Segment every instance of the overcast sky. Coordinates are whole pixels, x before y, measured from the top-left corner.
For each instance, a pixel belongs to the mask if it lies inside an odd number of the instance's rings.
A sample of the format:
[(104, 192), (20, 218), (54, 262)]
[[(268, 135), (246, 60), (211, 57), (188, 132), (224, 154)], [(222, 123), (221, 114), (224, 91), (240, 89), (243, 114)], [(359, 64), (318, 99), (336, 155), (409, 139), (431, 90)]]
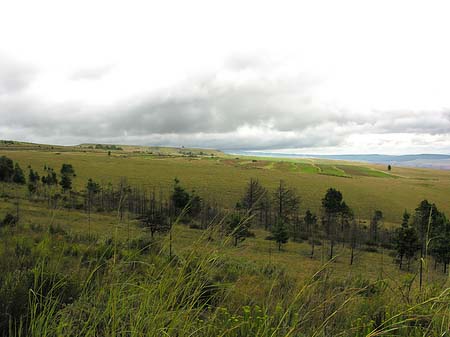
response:
[(46, 143), (75, 144), (86, 142), (125, 144), (192, 146), (226, 149), (265, 150), (306, 153), (450, 153), (450, 5), (448, 1), (277, 1), (106, 1), (29, 1), (8, 0), (0, 2), (0, 138)]

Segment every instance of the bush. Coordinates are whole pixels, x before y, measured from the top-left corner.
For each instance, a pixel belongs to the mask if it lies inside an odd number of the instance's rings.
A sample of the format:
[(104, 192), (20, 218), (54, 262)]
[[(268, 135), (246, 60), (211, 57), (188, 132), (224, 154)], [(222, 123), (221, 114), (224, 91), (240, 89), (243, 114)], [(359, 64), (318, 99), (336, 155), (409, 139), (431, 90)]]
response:
[(0, 335), (7, 336), (8, 332), (8, 326), (10, 322), (17, 323), (28, 313), (28, 309), (29, 289), (32, 288), (33, 282), (33, 273), (28, 270), (15, 270), (6, 273), (0, 276)]
[(16, 225), (18, 221), (17, 217), (11, 214), (12, 213), (7, 213), (4, 218), (0, 223), (1, 226), (14, 226)]

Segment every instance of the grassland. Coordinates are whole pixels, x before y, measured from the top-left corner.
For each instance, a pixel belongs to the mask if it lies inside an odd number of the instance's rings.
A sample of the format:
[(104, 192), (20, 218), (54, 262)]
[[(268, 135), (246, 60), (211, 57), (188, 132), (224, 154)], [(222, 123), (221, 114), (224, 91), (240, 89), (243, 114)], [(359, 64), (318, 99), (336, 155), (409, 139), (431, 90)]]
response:
[[(224, 232), (213, 228), (209, 231), (194, 229), (185, 224), (175, 224), (170, 235), (159, 235), (150, 240), (149, 234), (130, 213), (121, 220), (116, 212), (92, 212), (90, 224), (85, 210), (48, 207), (46, 201), (27, 197), (26, 186), (0, 183), (0, 220), (7, 213), (20, 212), (20, 223), (14, 227), (0, 227), (0, 295), (2, 299), (14, 299), (8, 305), (22, 301), (30, 304), (32, 311), (26, 324), (30, 336), (270, 336), (366, 336), (389, 335), (416, 336), (442, 336), (450, 327), (448, 276), (433, 268), (431, 260), (425, 264), (426, 290), (419, 292), (417, 279), (418, 261), (413, 261), (410, 272), (400, 271), (394, 260), (395, 252), (385, 249), (358, 249), (352, 266), (348, 246), (336, 245), (336, 259), (328, 263), (326, 241), (317, 244), (315, 257), (311, 259), (309, 242), (288, 242), (279, 252), (275, 243), (266, 239), (269, 233), (261, 228), (251, 228), (255, 235), (235, 247)], [(395, 167), (391, 173), (381, 166), (323, 160), (256, 158), (227, 156), (219, 152), (208, 153), (204, 151), (182, 153), (173, 149), (122, 148), (111, 152), (89, 148), (39, 148), (32, 144), (0, 148), (0, 155), (7, 155), (25, 168), (30, 165), (42, 174), (44, 165), (58, 169), (65, 162), (75, 167), (74, 188), (81, 191), (89, 177), (103, 183), (116, 182), (125, 176), (131, 184), (168, 192), (176, 176), (190, 189), (195, 189), (202, 197), (215, 200), (231, 208), (241, 195), (247, 181), (253, 177), (269, 188), (274, 188), (280, 179), (297, 188), (302, 198), (302, 212), (307, 208), (319, 211), (320, 200), (328, 187), (338, 187), (359, 218), (368, 219), (375, 208), (383, 210), (386, 218), (385, 226), (397, 226), (404, 208), (413, 209), (421, 199), (427, 198), (449, 214), (450, 172)], [(1, 326), (12, 336), (19, 336), (21, 329)]]
[[(20, 224), (12, 228), (0, 228), (0, 270), (16, 265), (23, 269), (33, 257), (36, 261), (30, 272), (35, 281), (31, 284), (30, 303), (32, 312), (28, 336), (143, 336), (178, 335), (219, 336), (325, 336), (341, 334), (345, 336), (374, 336), (395, 331), (395, 335), (421, 336), (426, 329), (430, 336), (438, 336), (448, 328), (448, 311), (440, 312), (449, 299), (440, 291), (447, 286), (447, 275), (432, 268), (431, 260), (426, 266), (427, 293), (419, 297), (417, 278), (418, 263), (414, 261), (410, 272), (399, 271), (390, 250), (373, 251), (358, 250), (351, 266), (349, 248), (338, 246), (336, 259), (328, 263), (325, 245), (317, 246), (315, 258), (309, 258), (310, 247), (307, 242), (289, 242), (279, 252), (275, 243), (266, 239), (269, 233), (261, 229), (254, 228), (255, 238), (249, 238), (235, 247), (222, 232), (193, 229), (183, 224), (175, 225), (172, 230), (171, 253), (175, 258), (169, 259), (168, 236), (159, 236), (148, 242), (149, 234), (131, 217), (125, 216), (122, 222), (115, 213), (92, 213), (91, 218), (91, 236), (87, 237), (88, 219), (85, 211), (48, 208), (45, 202), (20, 199)], [(24, 271), (0, 275), (0, 296), (6, 296), (4, 291), (11, 289), (16, 302), (27, 299), (22, 283), (10, 283), (12, 278), (17, 282), (28, 274)], [(14, 186), (2, 184), (3, 193), (0, 203), (0, 215), (16, 211), (17, 197), (21, 191)], [(405, 320), (423, 320), (434, 327), (408, 325)], [(143, 239), (151, 244), (150, 253), (145, 245), (132, 248)], [(10, 329), (8, 336), (20, 336), (20, 330)], [(381, 327), (377, 320), (380, 312), (384, 315)]]
[[(276, 243), (266, 239), (270, 233), (262, 229), (254, 228), (255, 238), (247, 239), (236, 248), (231, 244), (223, 246), (219, 237), (216, 243), (209, 243), (209, 253), (213, 252), (220, 248), (222, 254), (242, 264), (252, 264), (258, 268), (262, 268), (269, 263), (282, 267), (291, 278), (302, 281), (313, 274), (327, 261), (327, 247), (318, 246), (315, 259), (310, 259), (310, 246), (308, 242), (298, 242), (290, 241), (284, 246), (282, 252), (278, 252)], [(35, 226), (40, 226), (45, 229), (50, 225), (64, 230), (75, 235), (86, 235), (88, 230), (88, 217), (85, 211), (69, 210), (60, 208), (56, 209), (48, 208), (45, 203), (21, 200), (19, 207), (22, 227), (28, 228)], [(336, 247), (337, 257), (329, 270), (335, 270), (335, 275), (342, 279), (354, 275), (363, 275), (367, 279), (373, 281), (381, 277), (406, 274), (399, 272), (392, 256), (386, 251), (384, 256), (377, 252), (361, 251), (357, 253), (354, 265), (349, 266), (350, 254), (349, 248)], [(100, 213), (92, 213), (90, 233), (102, 241), (114, 237), (129, 240), (147, 235), (145, 231), (138, 226), (138, 221), (127, 216), (120, 222), (116, 214)], [(173, 248), (175, 252), (189, 252), (194, 242), (198, 241), (203, 234), (202, 230), (192, 229), (185, 225), (175, 225), (173, 232)], [(9, 212), (14, 213), (16, 209), (16, 198), (2, 198), (0, 202), (0, 216)], [(429, 277), (433, 280), (445, 281), (445, 274), (431, 271)]]
[(30, 165), (41, 173), (44, 165), (59, 168), (64, 163), (71, 163), (78, 173), (73, 185), (81, 190), (89, 177), (103, 183), (116, 182), (122, 177), (127, 177), (128, 181), (148, 189), (161, 189), (165, 191), (171, 187), (174, 177), (178, 177), (189, 189), (194, 189), (204, 198), (217, 201), (231, 207), (238, 200), (247, 181), (251, 178), (258, 178), (262, 184), (272, 190), (282, 178), (288, 185), (297, 189), (302, 199), (301, 208), (319, 211), (320, 201), (327, 188), (334, 187), (342, 191), (347, 202), (354, 210), (358, 217), (368, 219), (375, 209), (382, 209), (387, 222), (398, 223), (405, 208), (412, 211), (421, 200), (428, 199), (445, 212), (450, 214), (450, 171), (396, 167), (390, 172), (385, 167), (360, 163), (343, 162), (309, 159), (289, 159), (228, 156), (216, 151), (210, 152), (199, 151), (195, 154), (185, 155), (173, 149), (162, 152), (131, 148), (113, 152), (109, 157), (106, 150), (65, 150), (47, 148), (43, 150), (35, 146), (31, 149), (27, 145), (23, 150), (17, 146), (12, 148), (0, 147), (0, 155), (4, 154), (16, 161), (23, 167)]

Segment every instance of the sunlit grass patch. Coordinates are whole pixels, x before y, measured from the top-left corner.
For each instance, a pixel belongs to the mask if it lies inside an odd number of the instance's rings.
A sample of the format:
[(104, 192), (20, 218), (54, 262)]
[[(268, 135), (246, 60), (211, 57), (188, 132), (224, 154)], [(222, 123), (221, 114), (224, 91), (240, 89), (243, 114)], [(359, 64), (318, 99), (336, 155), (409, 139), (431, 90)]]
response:
[(321, 164), (317, 164), (317, 166), (320, 170), (319, 174), (328, 175), (340, 177), (348, 177), (346, 178), (352, 177), (341, 169), (333, 165)]
[(352, 165), (336, 165), (337, 168), (342, 170), (343, 171), (348, 175), (358, 177), (364, 176), (365, 177), (391, 178), (397, 178), (396, 176), (382, 171), (362, 166)]

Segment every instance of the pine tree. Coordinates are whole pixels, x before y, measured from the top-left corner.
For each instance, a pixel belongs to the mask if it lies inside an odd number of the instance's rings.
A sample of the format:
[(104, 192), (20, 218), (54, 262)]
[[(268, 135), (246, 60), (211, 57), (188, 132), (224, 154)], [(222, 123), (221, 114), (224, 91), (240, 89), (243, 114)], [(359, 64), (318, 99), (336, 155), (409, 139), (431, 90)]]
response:
[(156, 208), (149, 211), (143, 216), (140, 217), (140, 220), (143, 227), (149, 230), (153, 239), (155, 233), (160, 232), (158, 233), (163, 233), (168, 232), (171, 228), (171, 224), (167, 215), (162, 208)]
[(419, 237), (418, 237), (416, 229), (409, 224), (410, 216), (405, 209), (401, 226), (402, 227), (395, 229), (393, 241), (399, 260), (399, 268), (402, 269), (403, 259), (406, 258), (408, 262), (408, 272), (410, 267), (410, 262), (420, 248)]
[(177, 211), (180, 212), (188, 205), (190, 198), (189, 193), (180, 185), (180, 181), (176, 178), (174, 180), (174, 186), (171, 198), (174, 206)]
[(236, 212), (231, 215), (230, 219), (226, 222), (227, 226), (226, 230), (228, 234), (232, 236), (234, 242), (234, 246), (237, 246), (238, 242), (243, 241), (248, 237), (254, 235), (249, 231), (250, 226), (248, 217), (242, 217), (240, 213)]
[(25, 176), (23, 171), (19, 165), (18, 163), (15, 163), (13, 176), (12, 178), (13, 182), (18, 184), (22, 184), (22, 185), (26, 183)]
[(329, 258), (332, 259), (334, 251), (334, 245), (336, 237), (337, 225), (339, 217), (344, 213), (342, 212), (347, 212), (348, 209), (346, 205), (343, 201), (343, 197), (341, 192), (333, 188), (329, 188), (326, 193), (322, 201), (322, 207), (324, 214), (322, 221), (325, 233), (330, 241), (330, 253)]
[(443, 263), (443, 272), (446, 273), (447, 271), (447, 266), (450, 261), (450, 223), (443, 213), (436, 209), (435, 211), (435, 215), (432, 220), (432, 230), (430, 244), (430, 253), (434, 258), (436, 263)]
[(0, 159), (0, 181), (5, 182), (9, 182), (11, 181), (14, 174), (14, 165), (13, 161), (9, 158), (5, 156), (1, 156)]
[(64, 174), (61, 178), (60, 184), (63, 190), (63, 192), (66, 192), (72, 189), (72, 181), (70, 177), (71, 176)]
[(72, 165), (73, 164), (69, 164), (63, 163), (60, 172), (62, 176), (65, 175), (71, 176), (72, 177), (76, 176), (75, 171)]
[(171, 198), (174, 207), (177, 214), (179, 214), (185, 210), (186, 214), (192, 217), (196, 216), (200, 213), (202, 200), (198, 195), (197, 196), (193, 190), (191, 194), (184, 189), (181, 185), (179, 180), (176, 177), (174, 180), (174, 186)]
[(28, 189), (31, 195), (37, 192), (39, 180), (40, 180), (39, 174), (36, 172), (30, 167), (29, 174), (28, 185)]
[(284, 244), (288, 242), (289, 236), (286, 223), (280, 219), (278, 219), (278, 220), (275, 224), (272, 229), (272, 235), (275, 241), (277, 242), (278, 246), (278, 250), (281, 251), (282, 244)]

